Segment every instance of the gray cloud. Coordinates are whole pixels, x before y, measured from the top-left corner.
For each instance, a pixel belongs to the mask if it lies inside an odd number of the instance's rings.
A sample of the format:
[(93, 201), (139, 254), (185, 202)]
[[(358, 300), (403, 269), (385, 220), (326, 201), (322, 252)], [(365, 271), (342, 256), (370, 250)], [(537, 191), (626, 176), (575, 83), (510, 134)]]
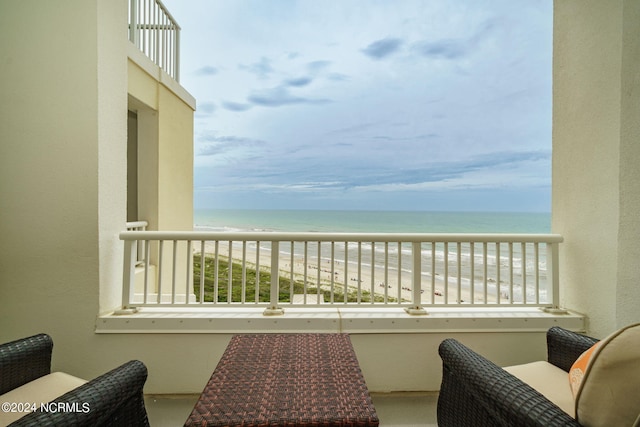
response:
[(388, 141), (412, 141), (427, 140), (437, 138), (441, 136), (436, 133), (429, 133), (427, 134), (423, 134), (412, 136), (401, 137), (386, 135), (379, 135), (368, 137), (371, 139), (381, 140)]
[(362, 131), (370, 129), (376, 126), (376, 123), (370, 122), (372, 123), (363, 123), (350, 126), (332, 130), (326, 133), (328, 135), (343, 134), (347, 134), (358, 133)]
[(265, 57), (263, 57), (257, 62), (249, 65), (241, 64), (237, 67), (240, 69), (254, 74), (260, 78), (265, 79), (269, 77), (274, 71), (271, 65), (271, 60)]
[(277, 87), (259, 91), (255, 91), (246, 99), (253, 104), (266, 107), (277, 107), (295, 104), (309, 104), (313, 105), (324, 104), (331, 102), (330, 100), (318, 98), (310, 98), (295, 96), (288, 91), (286, 87), (278, 86)]
[(330, 80), (338, 82), (345, 81), (349, 80), (349, 76), (341, 73), (331, 73), (326, 77)]
[(450, 60), (461, 58), (478, 49), (480, 43), (494, 30), (495, 24), (491, 19), (479, 27), (477, 31), (468, 38), (450, 39), (443, 39), (432, 41), (421, 41), (414, 44), (413, 49), (423, 56), (435, 58), (452, 59)]
[(387, 38), (378, 40), (368, 45), (366, 48), (362, 49), (363, 53), (371, 58), (376, 60), (385, 58), (394, 53), (400, 49), (403, 43), (402, 39), (394, 38)]
[(222, 103), (222, 107), (228, 110), (237, 112), (241, 112), (249, 110), (252, 106), (253, 105), (243, 103), (239, 103), (228, 101), (223, 101)]
[[(552, 154), (548, 151), (527, 151), (523, 152), (506, 151), (482, 154), (468, 159), (429, 163), (421, 167), (403, 168), (381, 167), (371, 168), (361, 165), (354, 164), (351, 159), (344, 159), (349, 164), (342, 164), (338, 158), (333, 158), (331, 168), (324, 164), (319, 159), (295, 162), (299, 167), (292, 167), (290, 161), (286, 168), (278, 164), (271, 164), (253, 168), (252, 179), (261, 183), (277, 186), (286, 186), (304, 182), (308, 183), (313, 182), (322, 187), (334, 187), (338, 189), (345, 189), (387, 186), (391, 188), (395, 186), (404, 186), (445, 183), (454, 180), (460, 180), (467, 174), (472, 174), (476, 172), (485, 172), (509, 174), (514, 177), (513, 171), (523, 164), (541, 161), (550, 161)], [(475, 185), (472, 181), (467, 185)]]
[(329, 72), (328, 70), (332, 63), (331, 61), (323, 60), (318, 60), (307, 63), (307, 69), (310, 74), (314, 77), (321, 76), (325, 76), (328, 80), (335, 81), (345, 81), (349, 79), (349, 76), (341, 73), (335, 72)]
[(262, 140), (250, 138), (234, 136), (219, 136), (211, 134), (200, 136), (199, 140), (206, 143), (200, 149), (198, 155), (205, 156), (217, 155), (241, 148), (253, 147), (265, 145), (267, 143)]
[(455, 59), (465, 56), (468, 52), (470, 48), (470, 44), (462, 40), (447, 39), (433, 42), (419, 42), (414, 45), (414, 49), (419, 53), (424, 56), (436, 58)]
[(407, 185), (425, 183), (441, 182), (461, 177), (465, 174), (478, 171), (504, 171), (516, 168), (518, 164), (529, 162), (543, 161), (550, 161), (552, 154), (548, 151), (527, 151), (523, 152), (506, 151), (482, 154), (465, 160), (458, 160), (447, 162), (441, 162), (425, 165), (425, 167), (400, 170), (378, 170), (376, 174), (364, 176), (359, 179), (350, 180), (349, 187), (364, 187), (374, 184)]
[(197, 111), (207, 114), (211, 114), (215, 111), (216, 107), (215, 103), (211, 102), (204, 102), (206, 103), (199, 104), (197, 107)]
[(318, 61), (313, 61), (308, 63), (307, 65), (307, 69), (312, 73), (316, 73), (321, 71), (327, 68), (331, 65), (332, 61), (322, 60), (316, 60)]
[(297, 87), (301, 87), (309, 85), (313, 80), (312, 78), (308, 77), (299, 77), (301, 78), (297, 78), (289, 79), (285, 80), (284, 85), (288, 86)]
[(212, 66), (205, 66), (195, 70), (195, 74), (198, 75), (208, 76), (209, 75), (213, 75), (217, 74), (219, 70), (216, 68)]

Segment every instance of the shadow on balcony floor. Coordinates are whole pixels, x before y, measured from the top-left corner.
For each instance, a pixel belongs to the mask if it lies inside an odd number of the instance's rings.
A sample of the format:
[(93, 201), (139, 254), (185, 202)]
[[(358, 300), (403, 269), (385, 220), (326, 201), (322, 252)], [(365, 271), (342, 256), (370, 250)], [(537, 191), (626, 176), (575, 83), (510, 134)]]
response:
[[(401, 426), (406, 427), (416, 426), (425, 427), (436, 427), (436, 413), (437, 393), (373, 393), (372, 397), (380, 422), (381, 427)], [(145, 401), (151, 427), (171, 427), (182, 426), (190, 413), (198, 397), (197, 395), (181, 395), (177, 396), (161, 395), (147, 395)]]

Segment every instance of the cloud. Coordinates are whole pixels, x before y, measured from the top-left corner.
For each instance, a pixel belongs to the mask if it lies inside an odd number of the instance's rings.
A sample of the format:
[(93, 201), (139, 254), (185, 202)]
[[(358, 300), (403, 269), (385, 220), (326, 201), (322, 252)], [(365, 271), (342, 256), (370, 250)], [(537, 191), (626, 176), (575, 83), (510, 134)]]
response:
[(211, 102), (204, 102), (206, 103), (199, 104), (197, 107), (197, 111), (202, 112), (200, 113), (210, 114), (214, 112), (216, 108), (216, 107), (215, 103)]
[(294, 87), (301, 87), (309, 85), (313, 80), (312, 78), (308, 77), (302, 77), (298, 78), (288, 79), (284, 81), (284, 85)]
[(274, 71), (274, 70), (271, 64), (271, 60), (265, 57), (263, 57), (257, 62), (249, 65), (241, 64), (237, 67), (240, 69), (254, 74), (260, 78), (265, 79), (269, 77)]
[(327, 135), (343, 134), (347, 134), (358, 133), (362, 131), (368, 130), (376, 126), (376, 123), (371, 122), (369, 123), (365, 123), (357, 124), (345, 127), (332, 130), (327, 132)]
[(320, 72), (329, 67), (332, 63), (331, 61), (323, 60), (316, 60), (318, 61), (313, 61), (308, 63), (307, 65), (307, 69), (313, 74)]
[(433, 42), (419, 42), (414, 45), (414, 49), (423, 56), (435, 58), (456, 59), (466, 55), (470, 48), (469, 44), (462, 40), (447, 39)]
[(434, 58), (439, 58), (452, 60), (461, 58), (477, 50), (482, 42), (489, 36), (496, 26), (494, 20), (488, 20), (481, 25), (469, 38), (454, 38), (441, 39), (433, 41), (419, 41), (413, 45), (413, 49), (423, 56)]
[(331, 73), (326, 77), (330, 80), (338, 82), (345, 81), (349, 80), (349, 76), (341, 73)]
[(273, 88), (259, 91), (253, 91), (247, 99), (251, 104), (267, 107), (277, 107), (295, 104), (305, 104), (316, 105), (329, 103), (331, 101), (327, 99), (317, 98), (309, 98), (292, 95), (285, 86), (278, 86)]
[(409, 190), (415, 191), (427, 189), (440, 190), (459, 188), (499, 188), (527, 184), (544, 185), (548, 184), (548, 178), (537, 163), (542, 162), (550, 162), (551, 155), (549, 151), (512, 152), (508, 151), (483, 154), (463, 160), (430, 163), (419, 167), (406, 168), (382, 167), (371, 168), (351, 163), (342, 165), (339, 159), (334, 159), (333, 168), (326, 165), (297, 162), (300, 168), (286, 170), (274, 164), (268, 173), (264, 168), (253, 179), (261, 183), (284, 188), (299, 183), (316, 183), (315, 188), (353, 189), (382, 191)]
[(329, 190), (344, 189), (344, 183), (337, 181), (308, 181), (306, 182), (301, 182), (281, 184), (264, 184), (261, 186), (261, 190), (279, 191), (288, 192), (316, 192), (324, 190)]
[(378, 40), (368, 45), (366, 48), (362, 49), (363, 53), (373, 59), (379, 60), (387, 57), (394, 53), (400, 49), (403, 43), (402, 39), (394, 38), (387, 38)]
[[(453, 205), (467, 209), (486, 209), (499, 207), (524, 209), (539, 209), (545, 205), (550, 186), (548, 170), (550, 166), (550, 151), (504, 151), (484, 154), (447, 162), (432, 162), (421, 167), (401, 168), (377, 166), (373, 168), (352, 159), (333, 156), (331, 165), (319, 158), (278, 158), (259, 156), (242, 156), (242, 168), (233, 163), (234, 154), (225, 154), (218, 156), (231, 159), (216, 169), (215, 175), (204, 176), (196, 170), (196, 192), (215, 193), (223, 197), (242, 194), (233, 204), (241, 203), (245, 200), (251, 200), (246, 207), (271, 206), (274, 200), (287, 201), (288, 205), (277, 203), (278, 207), (298, 208), (313, 200), (325, 199), (332, 203), (319, 205), (318, 209), (330, 209), (336, 201), (341, 208), (363, 209), (378, 206), (385, 208), (392, 206), (407, 209), (433, 209), (433, 201), (443, 196), (447, 204), (442, 204), (441, 209), (450, 209)], [(480, 203), (476, 207), (474, 200)]]
[(323, 76), (332, 81), (345, 81), (349, 79), (349, 76), (345, 74), (336, 72), (329, 72), (328, 69), (332, 65), (332, 61), (322, 60), (316, 60), (318, 61), (313, 61), (306, 64), (307, 69), (310, 75), (314, 77)]
[(403, 170), (382, 170), (375, 174), (365, 176), (358, 180), (352, 180), (349, 186), (361, 188), (374, 187), (380, 190), (394, 191), (401, 187), (406, 190), (411, 189), (418, 190), (427, 188), (431, 189), (470, 188), (486, 188), (507, 186), (516, 184), (520, 185), (527, 180), (539, 183), (547, 178), (525, 176), (521, 173), (524, 164), (529, 164), (541, 161), (550, 161), (552, 154), (548, 151), (532, 151), (520, 152), (507, 151), (489, 153), (476, 156), (469, 159), (429, 164), (423, 167)]
[(427, 134), (422, 134), (411, 136), (403, 136), (403, 137), (387, 135), (381, 135), (369, 136), (368, 138), (376, 140), (393, 141), (409, 141), (424, 140), (428, 140), (438, 138), (442, 135), (435, 133), (429, 133)]
[(237, 112), (241, 112), (249, 110), (252, 106), (253, 105), (243, 103), (239, 103), (228, 101), (223, 101), (222, 103), (222, 107), (228, 110)]
[(201, 156), (206, 156), (219, 155), (228, 152), (240, 149), (256, 147), (265, 145), (267, 143), (262, 140), (244, 137), (232, 136), (219, 136), (212, 134), (205, 134), (198, 139), (201, 141), (206, 142), (200, 149), (198, 153)]
[(195, 70), (195, 74), (197, 75), (206, 76), (213, 75), (217, 74), (219, 70), (216, 68), (212, 66), (205, 66)]

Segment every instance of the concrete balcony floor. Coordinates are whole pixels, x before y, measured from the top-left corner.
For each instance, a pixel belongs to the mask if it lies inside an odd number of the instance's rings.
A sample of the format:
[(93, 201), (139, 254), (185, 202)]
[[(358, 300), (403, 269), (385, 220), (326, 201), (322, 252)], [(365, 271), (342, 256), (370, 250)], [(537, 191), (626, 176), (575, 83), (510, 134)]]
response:
[[(400, 426), (407, 427), (415, 426), (426, 427), (436, 427), (436, 413), (437, 393), (398, 392), (400, 393), (372, 393), (372, 399), (382, 427)], [(145, 401), (151, 427), (173, 427), (182, 426), (190, 413), (198, 397), (197, 395), (181, 395), (177, 396), (157, 395), (147, 395)]]

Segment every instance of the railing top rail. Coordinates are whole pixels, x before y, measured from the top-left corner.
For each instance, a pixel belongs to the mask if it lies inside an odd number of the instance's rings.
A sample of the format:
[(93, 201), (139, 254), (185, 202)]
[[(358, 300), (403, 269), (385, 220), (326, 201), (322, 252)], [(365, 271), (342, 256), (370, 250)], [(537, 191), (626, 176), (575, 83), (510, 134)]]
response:
[(181, 28), (174, 17), (171, 14), (164, 4), (163, 4), (161, 0), (156, 0), (156, 2), (168, 18), (176, 28), (177, 30), (181, 30)]
[(120, 239), (125, 241), (138, 240), (164, 240), (219, 241), (268, 241), (301, 242), (305, 241), (320, 242), (446, 242), (465, 242), (484, 243), (501, 242), (562, 243), (563, 237), (558, 234), (530, 234), (486, 233), (354, 233), (302, 232), (217, 232), (195, 231), (124, 231), (119, 234)]

